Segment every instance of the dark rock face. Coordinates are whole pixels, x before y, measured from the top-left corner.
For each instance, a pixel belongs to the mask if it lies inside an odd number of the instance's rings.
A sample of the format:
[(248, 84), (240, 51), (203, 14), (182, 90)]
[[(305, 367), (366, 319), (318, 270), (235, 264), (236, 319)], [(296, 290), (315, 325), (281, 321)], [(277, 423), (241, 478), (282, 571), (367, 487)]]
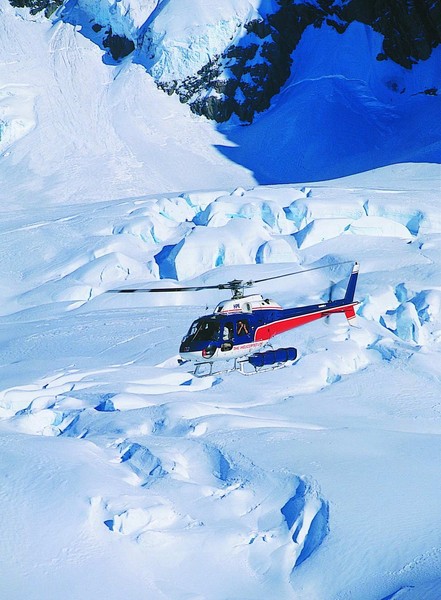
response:
[(44, 11), (45, 16), (49, 18), (56, 9), (63, 4), (63, 0), (9, 0), (11, 5), (14, 7), (20, 8), (29, 7), (31, 15), (35, 15), (40, 12)]
[(241, 121), (251, 123), (256, 113), (264, 111), (269, 107), (272, 97), (278, 93), (290, 75), (292, 61), (291, 55), (307, 27), (321, 28), (324, 23), (332, 27), (339, 33), (343, 33), (351, 23), (358, 22), (370, 26), (384, 37), (383, 50), (376, 58), (380, 60), (390, 59), (408, 69), (419, 61), (429, 59), (433, 49), (441, 43), (441, 0), (349, 0), (341, 5), (334, 6), (334, 0), (319, 0), (315, 3), (294, 4), (293, 0), (277, 0), (280, 9), (261, 20), (254, 20), (246, 24), (247, 35), (236, 45), (231, 46), (220, 56), (202, 68), (195, 76), (161, 85), (168, 93), (176, 93), (182, 102), (188, 102), (192, 111), (220, 122), (227, 121), (234, 113)]
[(383, 47), (383, 54), (404, 67), (409, 68), (421, 60), (425, 60), (429, 58), (433, 49), (441, 43), (441, 3), (436, 0), (403, 0), (394, 2), (390, 0), (375, 0), (370, 2), (365, 0), (352, 0), (339, 10), (339, 17), (348, 23), (356, 21), (369, 25), (376, 31), (384, 36)]
[[(321, 11), (315, 7), (289, 3), (279, 0), (280, 10), (266, 19), (252, 21), (246, 24), (247, 35), (236, 45), (230, 46), (224, 53), (202, 68), (195, 76), (161, 85), (168, 93), (177, 93), (182, 102), (188, 102), (192, 111), (220, 122), (228, 121), (234, 113), (244, 122), (252, 122), (255, 113), (268, 109), (272, 97), (277, 94), (290, 75), (291, 63), (291, 54), (308, 26), (321, 24), (320, 17)], [(215, 90), (216, 94), (206, 95), (209, 89)]]
[[(135, 47), (133, 41), (123, 36), (118, 35), (113, 33), (111, 28), (108, 29), (102, 43), (104, 47), (109, 49), (112, 58), (116, 61), (120, 60), (129, 54), (134, 51)], [(94, 25), (93, 27), (96, 32), (98, 26)]]

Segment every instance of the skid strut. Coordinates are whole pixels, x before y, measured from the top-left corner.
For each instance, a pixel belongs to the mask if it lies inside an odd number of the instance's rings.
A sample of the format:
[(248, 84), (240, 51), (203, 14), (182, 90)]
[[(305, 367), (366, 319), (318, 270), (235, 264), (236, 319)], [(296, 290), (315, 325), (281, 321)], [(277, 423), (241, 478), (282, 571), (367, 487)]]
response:
[(296, 348), (290, 347), (288, 348), (281, 348), (268, 350), (264, 352), (254, 354), (246, 358), (245, 357), (237, 358), (226, 361), (210, 361), (195, 363), (193, 373), (196, 377), (201, 377), (237, 371), (244, 375), (250, 375), (273, 370), (292, 365), (298, 358), (298, 353)]

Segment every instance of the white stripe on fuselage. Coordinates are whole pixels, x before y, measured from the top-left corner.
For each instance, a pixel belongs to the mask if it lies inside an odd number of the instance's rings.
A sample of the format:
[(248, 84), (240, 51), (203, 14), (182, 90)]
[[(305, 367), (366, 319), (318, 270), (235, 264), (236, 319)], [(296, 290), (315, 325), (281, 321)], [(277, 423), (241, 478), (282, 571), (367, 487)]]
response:
[(194, 352), (186, 352), (180, 354), (183, 359), (195, 361), (207, 361), (207, 362), (219, 360), (227, 360), (241, 357), (250, 354), (252, 350), (257, 350), (264, 346), (267, 340), (256, 342), (249, 342), (242, 344), (235, 344), (231, 350), (223, 351), (219, 348), (217, 348), (214, 354), (208, 358), (202, 357), (202, 351)]

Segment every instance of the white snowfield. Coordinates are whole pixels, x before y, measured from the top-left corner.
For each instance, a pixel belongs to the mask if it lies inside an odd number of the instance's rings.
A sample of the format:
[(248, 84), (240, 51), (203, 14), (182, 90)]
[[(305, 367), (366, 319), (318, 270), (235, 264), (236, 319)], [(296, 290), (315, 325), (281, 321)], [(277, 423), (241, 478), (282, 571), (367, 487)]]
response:
[[(0, 327), (0, 433), (1, 459), (0, 587), (8, 600), (102, 599), (282, 599), (435, 600), (441, 596), (441, 570), (439, 457), (441, 450), (441, 275), (440, 168), (435, 165), (400, 165), (329, 183), (196, 192), (4, 212), (0, 224), (2, 301)], [(290, 307), (343, 295), (351, 265), (331, 266), (347, 259), (360, 261), (357, 327), (349, 327), (342, 314), (286, 333), (278, 342), (298, 347), (301, 357), (295, 366), (249, 377), (234, 373), (197, 379), (176, 361), (179, 342), (194, 318), (206, 313), (226, 295), (221, 292), (121, 295), (103, 293), (116, 287), (164, 285), (212, 283), (238, 278), (255, 279), (320, 265), (330, 268), (268, 282), (255, 289)]]
[[(271, 9), (272, 2), (197, 0), (198, 11), (188, 11), (188, 0), (71, 2), (72, 22), (50, 21), (0, 2), (0, 596), (9, 600), (395, 600), (438, 600), (441, 596), (441, 491), (439, 472), (441, 449), (441, 193), (439, 97), (420, 93), (439, 79), (439, 47), (432, 58), (406, 73), (386, 60), (373, 66), (355, 48), (378, 50), (379, 36), (351, 25), (343, 39), (329, 28), (320, 47), (314, 29), (308, 30), (298, 48), (291, 80), (252, 127), (225, 126), (222, 131), (158, 89), (145, 67), (128, 57), (117, 64), (106, 64), (107, 52), (89, 39), (93, 21), (136, 40), (152, 13), (158, 42), (150, 67), (167, 79), (167, 51), (184, 75), (207, 58), (200, 48), (212, 55), (229, 37), (242, 34), (237, 21)], [(288, 308), (343, 296), (351, 266), (335, 262), (360, 262), (356, 328), (339, 315), (284, 334), (276, 343), (299, 348), (300, 360), (292, 367), (248, 377), (233, 373), (197, 379), (176, 361), (180, 341), (192, 322), (229, 296), (221, 292), (117, 295), (105, 292), (114, 288), (213, 284), (239, 278), (249, 281), (323, 265), (329, 268), (269, 282), (253, 289)], [(403, 163), (328, 182), (307, 181), (393, 162)], [(302, 184), (258, 185), (286, 181)]]
[[(83, 19), (83, 25), (73, 26), (54, 17), (52, 22), (40, 17), (31, 18), (27, 9), (13, 9), (6, 0), (0, 0), (0, 124), (1, 193), (16, 208), (34, 205), (113, 200), (161, 191), (231, 187), (239, 184), (251, 186), (257, 182), (248, 168), (232, 163), (219, 149), (235, 145), (204, 118), (194, 115), (176, 96), (170, 97), (157, 88), (152, 78), (141, 65), (132, 63), (130, 57), (117, 65), (105, 64), (105, 51), (86, 37), (85, 25), (91, 17)], [(0, 211), (10, 208), (2, 201)], [(80, 9), (74, 2), (71, 9)]]

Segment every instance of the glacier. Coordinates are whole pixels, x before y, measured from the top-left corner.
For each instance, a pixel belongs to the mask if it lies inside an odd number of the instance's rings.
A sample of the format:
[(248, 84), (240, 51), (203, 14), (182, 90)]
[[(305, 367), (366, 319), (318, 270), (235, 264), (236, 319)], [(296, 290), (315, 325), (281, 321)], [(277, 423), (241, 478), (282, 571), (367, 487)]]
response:
[[(2, 214), (0, 229), (3, 293), (0, 323), (0, 438), (4, 459), (1, 467), (3, 507), (0, 577), (10, 598), (77, 598), (80, 588), (99, 598), (166, 598), (205, 597), (323, 599), (351, 596), (362, 599), (394, 597), (437, 599), (441, 586), (435, 576), (439, 566), (437, 519), (440, 502), (437, 462), (439, 447), (439, 357), (441, 337), (438, 184), (441, 168), (433, 165), (402, 165), (330, 182), (296, 186), (264, 186), (139, 197), (116, 202), (60, 205)], [(283, 334), (281, 344), (298, 346), (301, 356), (296, 366), (247, 378), (237, 373), (198, 378), (177, 363), (176, 350), (190, 322), (220, 301), (220, 291), (120, 296), (102, 292), (119, 285), (140, 285), (174, 274), (190, 285), (275, 275), (297, 266), (329, 265), (329, 269), (281, 279), (264, 290), (285, 306), (303, 304), (343, 292), (347, 276), (345, 264), (335, 269), (332, 263), (357, 258), (360, 262), (358, 327), (349, 327), (342, 315)], [(15, 545), (25, 529), (29, 544)]]
[[(265, 19), (274, 12), (274, 2), (196, 2), (172, 1), (70, 2), (46, 16), (0, 0), (0, 463), (0, 590), (9, 600), (76, 600), (82, 596), (110, 600), (266, 599), (307, 600), (438, 600), (441, 594), (439, 524), (441, 500), (438, 461), (440, 449), (441, 256), (439, 95), (425, 93), (439, 74), (439, 48), (409, 71), (389, 60), (371, 62), (364, 51), (381, 52), (381, 34), (355, 22), (339, 35), (333, 27), (307, 28), (296, 47), (289, 79), (266, 111), (246, 127), (233, 120), (218, 126), (159, 89), (145, 65), (165, 80), (174, 74), (185, 77), (229, 43), (245, 44), (247, 19)], [(263, 283), (256, 289), (288, 308), (343, 295), (350, 266), (334, 264), (355, 259), (360, 263), (356, 327), (338, 315), (283, 334), (279, 345), (299, 348), (299, 361), (292, 367), (248, 377), (234, 373), (198, 378), (177, 360), (180, 340), (196, 317), (209, 313), (226, 293), (215, 291), (120, 295), (107, 292), (113, 288), (214, 284), (236, 278), (255, 280), (322, 265), (325, 269)], [(105, 36), (127, 38), (137, 48), (126, 56), (112, 57)], [(152, 58), (140, 56), (147, 50), (146, 30), (157, 31)]]

